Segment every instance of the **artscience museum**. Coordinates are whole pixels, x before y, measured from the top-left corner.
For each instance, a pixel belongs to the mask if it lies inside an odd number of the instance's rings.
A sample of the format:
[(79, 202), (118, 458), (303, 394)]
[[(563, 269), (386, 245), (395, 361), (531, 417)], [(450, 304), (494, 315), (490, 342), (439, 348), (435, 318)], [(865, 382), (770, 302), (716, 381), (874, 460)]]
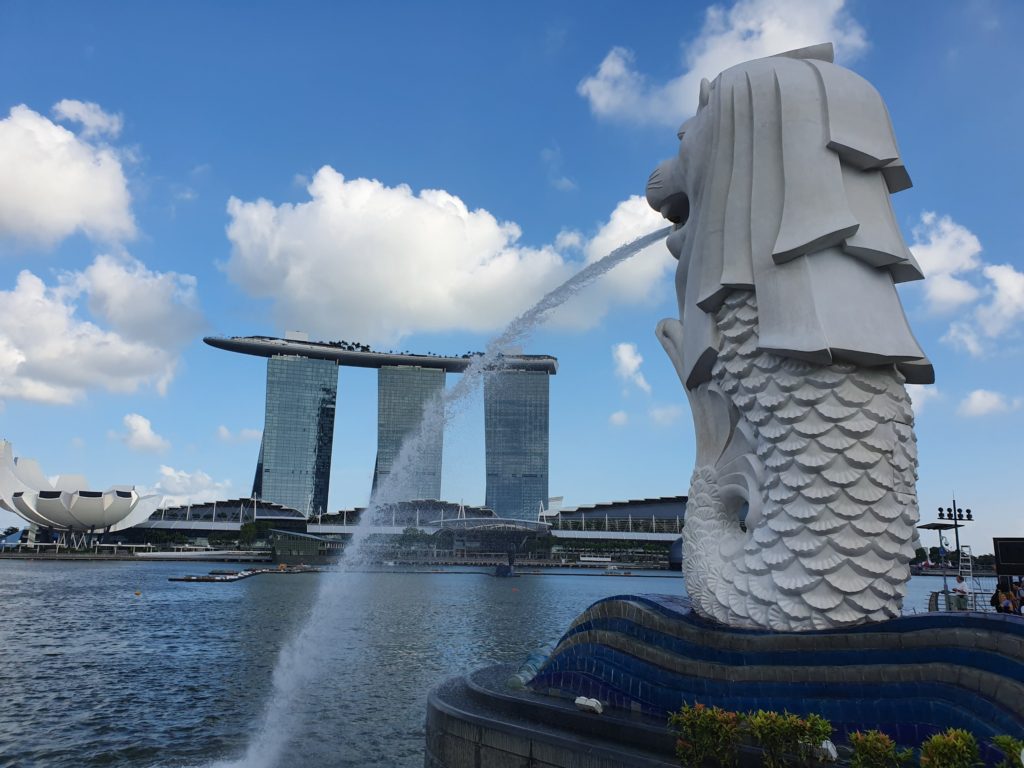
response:
[(117, 485), (102, 491), (88, 490), (86, 479), (80, 475), (61, 475), (50, 481), (34, 459), (14, 458), (12, 444), (0, 439), (0, 508), (15, 513), (31, 524), (57, 532), (86, 533), (107, 533), (129, 528), (148, 518), (157, 507), (162, 497), (156, 495), (141, 497), (133, 486)]

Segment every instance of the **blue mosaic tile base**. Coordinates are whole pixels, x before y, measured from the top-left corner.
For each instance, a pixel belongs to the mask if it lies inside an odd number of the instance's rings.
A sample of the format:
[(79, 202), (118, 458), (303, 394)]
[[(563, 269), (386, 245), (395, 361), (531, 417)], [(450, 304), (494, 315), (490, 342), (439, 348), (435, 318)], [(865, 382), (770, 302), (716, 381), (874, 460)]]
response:
[(576, 620), (529, 686), (538, 692), (571, 697), (583, 695), (601, 700), (608, 706), (662, 718), (685, 703), (700, 702), (737, 711), (768, 709), (805, 715), (814, 712), (830, 719), (840, 739), (855, 730), (877, 729), (890, 735), (901, 746), (918, 746), (927, 736), (950, 727), (967, 728), (980, 740), (986, 761), (999, 758), (985, 743), (998, 734), (1024, 735), (1024, 619), (1005, 615), (962, 612), (910, 616), (848, 629), (797, 633), (783, 633), (727, 628), (694, 613), (685, 597), (621, 595), (597, 602)]

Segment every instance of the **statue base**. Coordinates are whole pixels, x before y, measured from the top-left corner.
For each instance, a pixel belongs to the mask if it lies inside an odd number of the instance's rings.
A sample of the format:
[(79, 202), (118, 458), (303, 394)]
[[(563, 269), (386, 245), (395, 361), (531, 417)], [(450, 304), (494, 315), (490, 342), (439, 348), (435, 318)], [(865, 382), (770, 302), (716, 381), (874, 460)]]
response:
[(505, 682), (516, 670), (516, 666), (507, 664), (483, 668), (463, 677), (449, 679), (430, 692), (427, 707), (425, 768), (621, 768), (625, 766), (640, 768), (679, 768), (674, 753), (674, 738), (666, 730), (662, 721), (607, 710), (601, 715), (581, 711), (570, 701), (525, 690), (511, 690)]
[[(986, 763), (1000, 758), (988, 745), (993, 735), (1024, 733), (1024, 620), (1014, 616), (969, 612), (919, 614), (846, 629), (793, 633), (732, 629), (698, 616), (683, 597), (652, 595), (624, 595), (598, 601), (578, 617), (524, 691), (514, 691), (504, 683), (515, 668), (493, 667), (444, 683), (431, 693), (427, 708), (427, 768), (460, 768), (464, 766), (675, 766), (674, 739), (666, 727), (667, 715), (689, 701), (736, 711), (769, 710), (819, 714), (831, 721), (838, 744), (852, 731), (874, 729), (887, 733), (901, 746), (916, 747), (931, 734), (953, 727), (968, 729), (977, 739)], [(605, 714), (580, 713), (572, 703), (579, 695), (600, 700)]]

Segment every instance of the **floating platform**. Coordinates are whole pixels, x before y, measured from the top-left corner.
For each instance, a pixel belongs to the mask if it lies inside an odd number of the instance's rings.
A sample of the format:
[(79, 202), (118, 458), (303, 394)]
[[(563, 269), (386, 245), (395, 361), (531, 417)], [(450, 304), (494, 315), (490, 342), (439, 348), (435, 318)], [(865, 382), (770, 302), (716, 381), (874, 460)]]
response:
[(248, 569), (241, 571), (231, 571), (215, 570), (206, 575), (189, 575), (177, 577), (169, 577), (167, 581), (176, 582), (199, 583), (220, 583), (235, 582), (258, 575), (275, 574), (317, 573), (324, 569), (310, 566), (282, 566), (275, 568)]

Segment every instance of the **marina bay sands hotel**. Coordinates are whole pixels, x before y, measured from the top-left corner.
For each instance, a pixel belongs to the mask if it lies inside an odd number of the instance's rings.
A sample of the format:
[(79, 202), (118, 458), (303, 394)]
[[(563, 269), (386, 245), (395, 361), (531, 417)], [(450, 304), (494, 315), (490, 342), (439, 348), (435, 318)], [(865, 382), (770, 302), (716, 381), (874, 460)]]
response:
[[(373, 483), (374, 490), (391, 472), (405, 438), (419, 426), (425, 405), (444, 391), (447, 372), (465, 372), (476, 355), (455, 357), (377, 352), (362, 344), (310, 341), (304, 333), (288, 332), (285, 337), (205, 337), (206, 344), (220, 349), (268, 358), (264, 431), (254, 479), (253, 497), (289, 506), (308, 515), (328, 512), (328, 498), (339, 366), (378, 368), (378, 441)], [(557, 372), (557, 359), (550, 356), (505, 356), (499, 369), (484, 379), (486, 473), (486, 505), (502, 518), (535, 517), (539, 504), (547, 501), (549, 449), (549, 377)], [(426, 438), (402, 491), (406, 499), (440, 499), (444, 425), (438, 424)]]

